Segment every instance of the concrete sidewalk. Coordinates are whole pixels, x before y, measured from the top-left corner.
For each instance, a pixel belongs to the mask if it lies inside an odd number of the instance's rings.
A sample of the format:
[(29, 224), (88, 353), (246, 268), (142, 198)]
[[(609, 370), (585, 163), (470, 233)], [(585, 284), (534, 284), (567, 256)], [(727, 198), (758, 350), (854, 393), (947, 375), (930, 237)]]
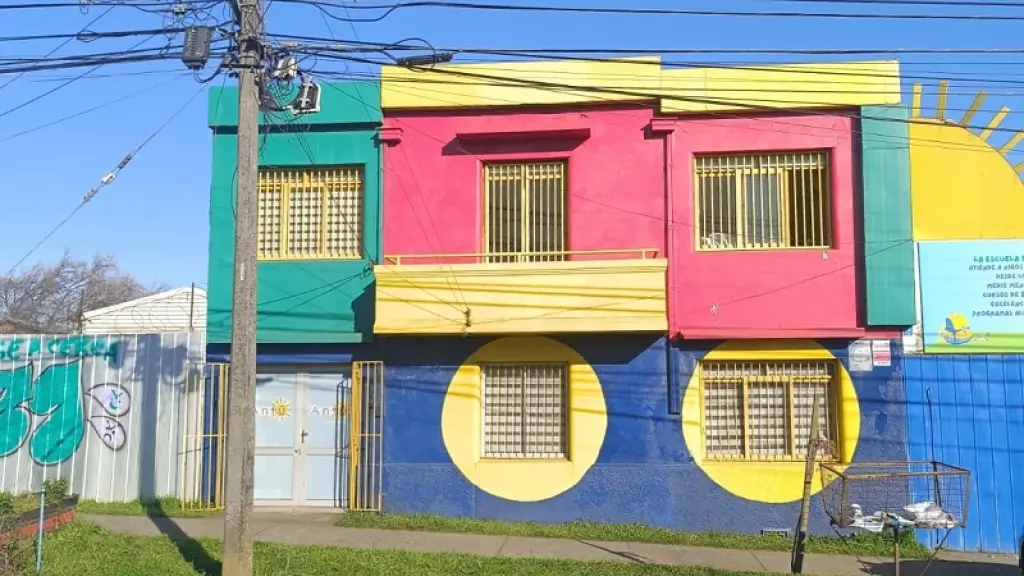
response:
[[(785, 552), (730, 550), (629, 542), (583, 541), (577, 540), (343, 528), (332, 526), (336, 514), (320, 513), (289, 514), (261, 512), (254, 517), (254, 532), (256, 541), (298, 545), (312, 545), (370, 549), (400, 549), (416, 551), (461, 553), (495, 557), (568, 559), (586, 561), (608, 561), (666, 565), (707, 567), (730, 571), (789, 574), (790, 554)], [(185, 519), (92, 515), (80, 515), (83, 519), (115, 532), (147, 536), (166, 535), (176, 539), (221, 538), (223, 528), (221, 517)], [(1021, 576), (1014, 556), (966, 555), (945, 554), (924, 573), (930, 576)], [(805, 559), (804, 574), (824, 576), (892, 575), (892, 559), (865, 557), (810, 555)], [(901, 576), (919, 576), (925, 562), (915, 560), (902, 563)]]

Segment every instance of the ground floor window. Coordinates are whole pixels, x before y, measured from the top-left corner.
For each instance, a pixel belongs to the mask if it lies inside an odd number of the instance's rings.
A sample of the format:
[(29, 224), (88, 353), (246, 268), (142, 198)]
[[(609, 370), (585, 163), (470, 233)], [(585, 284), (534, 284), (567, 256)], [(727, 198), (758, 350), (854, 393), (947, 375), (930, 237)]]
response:
[(823, 456), (832, 459), (841, 458), (837, 445), (838, 429), (836, 395), (837, 367), (833, 361), (705, 361), (700, 366), (703, 416), (702, 420), (705, 454), (708, 459), (737, 460), (792, 460), (805, 458), (810, 435), (813, 404), (816, 396), (819, 404), (819, 430), (828, 442)]
[(536, 363), (514, 364), (481, 364), (483, 392), (483, 457), (501, 459), (529, 458), (540, 459), (563, 459), (567, 458), (568, 432), (568, 366), (558, 363)]

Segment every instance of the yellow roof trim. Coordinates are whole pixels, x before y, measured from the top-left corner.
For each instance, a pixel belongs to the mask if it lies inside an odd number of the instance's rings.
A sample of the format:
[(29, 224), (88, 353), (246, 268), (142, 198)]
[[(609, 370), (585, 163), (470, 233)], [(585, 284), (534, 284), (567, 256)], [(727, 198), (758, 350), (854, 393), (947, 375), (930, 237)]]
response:
[(897, 104), (901, 103), (899, 62), (895, 61), (864, 61), (856, 62), (799, 64), (726, 68), (697, 68), (666, 70), (662, 71), (662, 91), (661, 112), (666, 114), (703, 113), (729, 110), (750, 112), (771, 109), (790, 109), (852, 107)]
[(665, 69), (660, 66), (660, 57), (653, 56), (599, 61), (568, 60), (503, 62), (443, 65), (424, 71), (397, 66), (383, 66), (381, 72), (381, 104), (383, 110), (494, 107), (584, 104), (660, 100), (661, 112), (671, 114), (718, 112), (723, 110), (758, 111), (769, 109), (849, 107), (901, 103), (899, 64), (894, 60), (882, 61), (748, 66), (744, 67)]
[[(436, 66), (434, 70), (413, 70), (397, 66), (383, 66), (381, 70), (381, 109), (418, 109), (568, 104), (635, 101), (647, 99), (642, 96), (631, 96), (597, 91), (601, 89), (628, 91), (645, 95), (656, 93), (660, 83), (660, 57), (655, 57), (617, 59), (613, 61), (583, 61), (577, 60), (502, 62)], [(570, 85), (581, 89), (555, 89), (544, 84)], [(529, 86), (529, 82), (537, 82), (537, 87)]]

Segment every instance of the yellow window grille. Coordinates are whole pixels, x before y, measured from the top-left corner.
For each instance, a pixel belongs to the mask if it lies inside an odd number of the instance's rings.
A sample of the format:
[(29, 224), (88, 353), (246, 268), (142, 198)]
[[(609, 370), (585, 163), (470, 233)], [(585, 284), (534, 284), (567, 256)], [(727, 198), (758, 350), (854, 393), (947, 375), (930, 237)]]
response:
[(567, 398), (567, 367), (563, 364), (538, 364), (486, 364), (481, 366), (483, 387), (483, 457), (488, 458), (505, 458), (566, 459), (568, 435)]
[(566, 260), (566, 162), (554, 162), (486, 164), (484, 168), (486, 215), (485, 244), (489, 262), (544, 261)]
[(836, 365), (829, 361), (758, 362), (748, 361), (707, 361), (700, 364), (700, 379), (702, 395), (702, 420), (705, 456), (710, 459), (733, 460), (792, 460), (806, 458), (815, 395), (819, 405), (819, 430), (828, 445), (818, 450), (827, 460), (840, 458), (836, 442), (839, 427), (835, 394)]
[(695, 161), (695, 181), (697, 221), (697, 245), (699, 250), (746, 250), (800, 248), (831, 248), (832, 240), (830, 156), (827, 151), (742, 155), (696, 156)]
[(259, 219), (257, 252), (259, 260), (361, 259), (363, 254), (362, 238), (364, 193), (362, 171), (356, 167), (317, 167), (297, 169), (262, 168), (259, 173), (258, 206)]

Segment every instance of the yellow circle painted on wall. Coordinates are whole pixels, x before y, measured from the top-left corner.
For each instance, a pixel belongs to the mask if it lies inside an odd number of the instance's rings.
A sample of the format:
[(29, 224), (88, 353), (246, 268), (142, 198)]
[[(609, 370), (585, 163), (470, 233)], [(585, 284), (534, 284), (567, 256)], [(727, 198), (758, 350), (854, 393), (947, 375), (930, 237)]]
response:
[[(553, 339), (542, 337), (506, 337), (491, 342), (481, 347), (458, 368), (450, 383), (444, 399), (441, 422), (443, 441), (450, 457), (462, 474), (476, 487), (494, 496), (517, 502), (536, 502), (554, 497), (574, 487), (597, 460), (607, 430), (608, 416), (601, 384), (593, 368), (572, 348)], [(560, 363), (568, 366), (569, 422), (568, 459), (491, 459), (482, 457), (482, 419), (483, 415), (481, 365), (489, 363)]]
[[(699, 374), (695, 371), (688, 384), (683, 398), (682, 415), (682, 430), (686, 445), (696, 464), (716, 484), (733, 495), (752, 501), (764, 503), (786, 503), (799, 500), (802, 496), (805, 465), (804, 461), (794, 462), (712, 461), (705, 459), (701, 425), (702, 415)], [(703, 360), (793, 361), (800, 360), (837, 360), (832, 353), (812, 340), (748, 341), (733, 340), (722, 343), (706, 355)], [(860, 432), (860, 413), (859, 402), (851, 377), (840, 361), (838, 365), (840, 420), (838, 442), (842, 457), (848, 460), (855, 452)], [(812, 495), (822, 490), (820, 471), (816, 469), (812, 486)]]

